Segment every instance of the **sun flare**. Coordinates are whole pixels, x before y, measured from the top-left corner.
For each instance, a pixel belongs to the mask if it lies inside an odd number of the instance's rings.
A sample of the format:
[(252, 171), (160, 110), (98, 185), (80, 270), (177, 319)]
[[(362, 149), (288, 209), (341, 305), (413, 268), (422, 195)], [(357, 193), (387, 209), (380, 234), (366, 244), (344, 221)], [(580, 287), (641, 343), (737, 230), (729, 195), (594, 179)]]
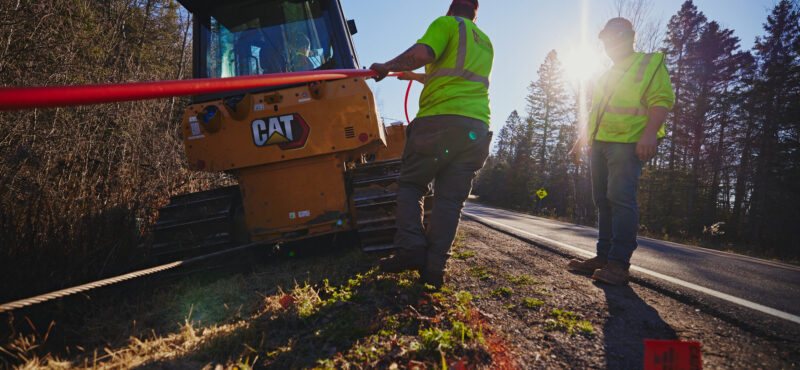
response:
[(562, 62), (565, 78), (569, 81), (575, 83), (586, 82), (600, 75), (606, 64), (606, 58), (600, 49), (587, 44), (566, 49), (563, 54)]

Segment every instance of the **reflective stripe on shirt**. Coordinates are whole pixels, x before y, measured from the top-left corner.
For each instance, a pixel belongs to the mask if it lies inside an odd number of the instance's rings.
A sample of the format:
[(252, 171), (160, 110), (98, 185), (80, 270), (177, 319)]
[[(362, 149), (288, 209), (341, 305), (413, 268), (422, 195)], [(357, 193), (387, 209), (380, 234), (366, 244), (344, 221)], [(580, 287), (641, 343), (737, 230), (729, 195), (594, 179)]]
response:
[(467, 30), (466, 25), (461, 17), (455, 17), (459, 23), (459, 44), (457, 52), (457, 58), (455, 68), (441, 68), (437, 70), (428, 77), (430, 79), (441, 77), (459, 77), (469, 81), (481, 83), (485, 85), (488, 90), (490, 82), (488, 77), (478, 75), (471, 71), (464, 69), (467, 51)]

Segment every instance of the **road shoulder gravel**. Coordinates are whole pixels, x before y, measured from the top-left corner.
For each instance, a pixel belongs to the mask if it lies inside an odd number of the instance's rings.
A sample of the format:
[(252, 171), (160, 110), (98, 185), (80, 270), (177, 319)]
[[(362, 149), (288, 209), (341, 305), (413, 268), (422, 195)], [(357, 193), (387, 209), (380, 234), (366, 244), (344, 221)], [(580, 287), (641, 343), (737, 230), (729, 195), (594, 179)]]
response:
[[(455, 256), (448, 265), (448, 282), (458, 289), (468, 290), (478, 297), (476, 304), (515, 347), (514, 352), (521, 368), (639, 368), (644, 360), (644, 339), (675, 339), (697, 341), (703, 344), (703, 360), (705, 368), (797, 368), (800, 364), (800, 344), (791, 333), (777, 333), (745, 327), (719, 317), (714, 311), (667, 293), (670, 288), (643, 280), (623, 287), (614, 287), (595, 284), (590, 278), (566, 271), (567, 255), (554, 252), (486, 227), (473, 221), (464, 221), (460, 228), (461, 242), (456, 244)], [(576, 326), (582, 322), (592, 326), (591, 333)]]

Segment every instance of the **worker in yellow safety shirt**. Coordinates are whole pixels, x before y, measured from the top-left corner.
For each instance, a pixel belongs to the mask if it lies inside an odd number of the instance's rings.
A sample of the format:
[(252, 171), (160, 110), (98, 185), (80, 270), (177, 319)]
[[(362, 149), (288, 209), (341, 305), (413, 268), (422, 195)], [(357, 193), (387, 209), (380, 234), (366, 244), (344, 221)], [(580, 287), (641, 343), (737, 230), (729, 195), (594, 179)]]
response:
[(634, 52), (635, 33), (631, 22), (623, 18), (614, 18), (609, 21), (598, 37), (604, 42), (605, 52), (613, 61), (614, 65), (597, 83), (593, 96), (591, 113), (587, 131), (582, 134), (570, 153), (573, 162), (580, 163), (583, 146), (590, 145), (590, 161), (593, 195), (598, 211), (599, 236), (596, 248), (597, 256), (584, 261), (574, 260), (569, 262), (568, 269), (588, 274), (597, 281), (617, 285), (626, 284), (629, 278), (630, 259), (637, 246), (637, 237), (639, 217), (636, 193), (643, 164), (655, 155), (659, 139), (665, 136), (665, 122), (668, 111), (672, 109), (675, 98), (663, 53), (648, 54)]
[[(453, 0), (447, 15), (435, 20), (421, 39), (409, 49), (389, 62), (372, 64), (371, 68), (378, 73), (378, 82), (391, 71), (404, 72), (399, 79), (414, 79), (425, 85), (421, 94), (419, 113), (408, 128), (397, 192), (396, 233), (394, 243), (398, 250), (396, 254), (381, 261), (380, 267), (383, 272), (419, 271), (423, 282), (439, 288), (443, 283), (445, 266), (459, 222), (463, 206), (471, 190), (474, 176), (484, 166), (493, 134), (489, 130), (490, 111), (488, 89), (494, 54), (491, 40), (474, 24), (478, 8), (478, 0)], [(427, 236), (423, 227), (423, 198), (434, 181), (434, 205)], [(425, 65), (425, 74), (409, 72)]]

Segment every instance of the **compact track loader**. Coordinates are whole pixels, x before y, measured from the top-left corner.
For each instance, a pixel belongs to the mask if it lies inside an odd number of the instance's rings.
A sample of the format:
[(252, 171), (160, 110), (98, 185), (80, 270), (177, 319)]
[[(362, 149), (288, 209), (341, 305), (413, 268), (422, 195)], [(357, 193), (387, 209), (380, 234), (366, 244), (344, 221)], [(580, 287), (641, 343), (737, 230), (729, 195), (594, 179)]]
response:
[[(385, 126), (380, 118), (372, 92), (363, 77), (195, 97), (185, 111), (181, 127), (189, 166), (196, 171), (227, 172), (238, 178), (238, 186), (172, 197), (170, 204), (160, 209), (154, 232), (153, 256), (191, 255), (222, 249), (239, 244), (262, 241), (266, 244), (291, 241), (346, 231), (357, 231), (364, 250), (391, 249), (395, 226), (396, 191), (406, 127), (401, 124)], [(178, 0), (194, 15), (193, 74), (195, 78), (229, 77), (315, 70), (359, 68), (351, 36), (356, 30), (354, 21), (346, 21), (338, 0)]]

